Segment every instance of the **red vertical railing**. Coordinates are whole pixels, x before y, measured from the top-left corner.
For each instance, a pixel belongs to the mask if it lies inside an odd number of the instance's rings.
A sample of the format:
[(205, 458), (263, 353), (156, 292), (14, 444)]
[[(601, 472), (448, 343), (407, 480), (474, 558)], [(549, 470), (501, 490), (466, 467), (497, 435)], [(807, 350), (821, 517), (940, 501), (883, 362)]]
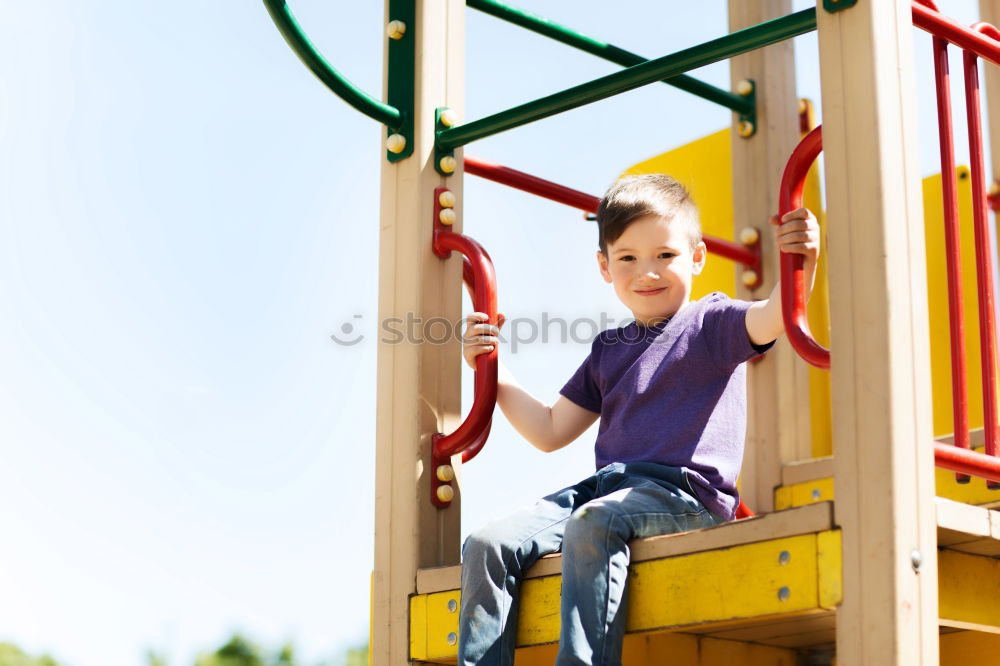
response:
[[(954, 422), (954, 445), (960, 448), (969, 449), (964, 336), (959, 223), (958, 219), (948, 66), (948, 42), (963, 49), (964, 84), (971, 174), (974, 240), (977, 280), (977, 295), (983, 400), (985, 450), (987, 455), (996, 456), (998, 452), (998, 396), (996, 314), (993, 284), (993, 264), (988, 215), (989, 201), (987, 193), (980, 102), (978, 63), (980, 57), (1000, 64), (1000, 30), (982, 22), (967, 28), (940, 14), (932, 0), (915, 0), (912, 8), (914, 24), (930, 33), (933, 37), (945, 223), (945, 237), (948, 276)], [(967, 481), (968, 477), (959, 472), (958, 481)], [(989, 487), (1000, 487), (992, 480)]]

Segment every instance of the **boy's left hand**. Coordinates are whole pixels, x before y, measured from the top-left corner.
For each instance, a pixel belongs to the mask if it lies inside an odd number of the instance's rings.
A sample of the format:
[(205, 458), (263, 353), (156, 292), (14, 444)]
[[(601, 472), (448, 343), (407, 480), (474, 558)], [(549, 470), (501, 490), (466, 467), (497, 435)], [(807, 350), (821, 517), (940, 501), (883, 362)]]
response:
[(776, 243), (780, 252), (784, 252), (804, 255), (807, 262), (814, 262), (818, 256), (820, 247), (820, 234), (818, 224), (813, 214), (807, 208), (799, 208), (780, 217), (776, 215), (770, 218), (770, 223), (777, 227), (775, 231)]

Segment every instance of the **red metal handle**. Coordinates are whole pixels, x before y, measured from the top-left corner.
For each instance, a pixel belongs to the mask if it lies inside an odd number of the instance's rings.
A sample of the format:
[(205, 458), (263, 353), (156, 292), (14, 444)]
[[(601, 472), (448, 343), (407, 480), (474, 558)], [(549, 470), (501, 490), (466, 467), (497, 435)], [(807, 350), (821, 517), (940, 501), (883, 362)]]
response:
[[(445, 507), (451, 503), (439, 494), (438, 487), (450, 484), (450, 480), (439, 479), (438, 468), (450, 464), (451, 456), (468, 451), (468, 456), (462, 455), (465, 461), (480, 451), (488, 435), (497, 395), (498, 361), (498, 349), (477, 356), (474, 386), (474, 401), (469, 413), (459, 427), (453, 432), (446, 435), (439, 433), (432, 435), (431, 499), (436, 506)], [(496, 278), (492, 262), (487, 252), (479, 243), (464, 235), (451, 231), (449, 227), (441, 222), (441, 195), (448, 188), (436, 188), (435, 193), (433, 251), (441, 258), (448, 258), (453, 250), (464, 255), (463, 270), (473, 295), (473, 307), (488, 316), (487, 323), (498, 325)]]
[(1000, 483), (1000, 458), (940, 442), (934, 442), (935, 466), (959, 473), (984, 478), (995, 484)]
[[(807, 299), (804, 270), (804, 257), (799, 254), (782, 253), (780, 259), (782, 311), (786, 334), (793, 347), (802, 358), (814, 366), (824, 369), (830, 368), (830, 352), (815, 341), (809, 328), (806, 312)], [(809, 169), (822, 150), (822, 134), (820, 125), (805, 136), (790, 156), (782, 177), (779, 198), (780, 216), (802, 207), (804, 185)]]

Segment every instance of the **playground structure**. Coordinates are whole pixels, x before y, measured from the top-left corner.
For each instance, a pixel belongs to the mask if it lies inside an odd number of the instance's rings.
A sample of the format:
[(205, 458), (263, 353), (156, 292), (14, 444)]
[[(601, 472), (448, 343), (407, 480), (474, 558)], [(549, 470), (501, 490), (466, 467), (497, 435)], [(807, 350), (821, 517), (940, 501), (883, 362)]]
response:
[[(746, 504), (759, 515), (720, 526), (633, 543), (625, 664), (657, 663), (662, 654), (681, 665), (830, 663), (914, 666), (1000, 657), (1000, 513), (986, 507), (1000, 505), (995, 311), (977, 61), (1000, 63), (1000, 32), (985, 23), (967, 29), (941, 14), (931, 0), (821, 0), (815, 9), (791, 13), (790, 0), (729, 0), (729, 35), (655, 60), (645, 59), (491, 0), (386, 0), (386, 104), (354, 88), (312, 48), (282, 0), (263, 1), (295, 53), (337, 94), (387, 127), (382, 175), (379, 316), (461, 317), (460, 281), (469, 286), (475, 306), (497, 323), (496, 286), (487, 251), (462, 233), (462, 174), (473, 173), (590, 211), (596, 198), (464, 155), (463, 147), (477, 139), (661, 80), (731, 109), (732, 223), (741, 241), (710, 238), (710, 249), (741, 264), (730, 293), (749, 299), (766, 295), (780, 273), (788, 336), (748, 372), (750, 422), (741, 485)], [(379, 348), (376, 472), (376, 553), (372, 608), (371, 663), (454, 662), (457, 641), (460, 470), (486, 443), (496, 394), (497, 351), (477, 358), (475, 401), (464, 421), (460, 419), (460, 353), (456, 345), (384, 345)], [(465, 5), (616, 62), (626, 69), (486, 118), (461, 123), (462, 66), (447, 56), (462, 49)], [(801, 204), (809, 166), (824, 152), (829, 288), (829, 352), (813, 339), (805, 313), (800, 260), (780, 257), (749, 228)], [(519, 619), (519, 664), (551, 663), (558, 634), (559, 557), (537, 563), (524, 584)], [(915, 27), (934, 35), (942, 176), (920, 183), (917, 154), (912, 33)], [(789, 38), (818, 30), (824, 124), (805, 136)], [(947, 57), (949, 44), (963, 49), (971, 166), (966, 170), (954, 165)], [(1000, 165), (1000, 77), (987, 67), (992, 160)], [(706, 85), (685, 72), (728, 57), (734, 93)], [(980, 0), (984, 19), (1000, 21), (1000, 0)], [(811, 369), (801, 359), (829, 371), (828, 389)], [(975, 279), (963, 274), (963, 256), (974, 255)], [(811, 318), (821, 336), (827, 319)]]

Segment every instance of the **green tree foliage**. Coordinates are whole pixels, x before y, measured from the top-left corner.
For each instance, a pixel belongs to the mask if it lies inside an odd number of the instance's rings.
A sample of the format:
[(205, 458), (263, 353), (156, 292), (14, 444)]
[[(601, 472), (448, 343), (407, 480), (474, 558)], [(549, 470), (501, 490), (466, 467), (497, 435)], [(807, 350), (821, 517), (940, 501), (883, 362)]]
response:
[(60, 666), (59, 663), (48, 655), (44, 655), (37, 657), (30, 656), (14, 645), (9, 643), (0, 643), (0, 666)]

